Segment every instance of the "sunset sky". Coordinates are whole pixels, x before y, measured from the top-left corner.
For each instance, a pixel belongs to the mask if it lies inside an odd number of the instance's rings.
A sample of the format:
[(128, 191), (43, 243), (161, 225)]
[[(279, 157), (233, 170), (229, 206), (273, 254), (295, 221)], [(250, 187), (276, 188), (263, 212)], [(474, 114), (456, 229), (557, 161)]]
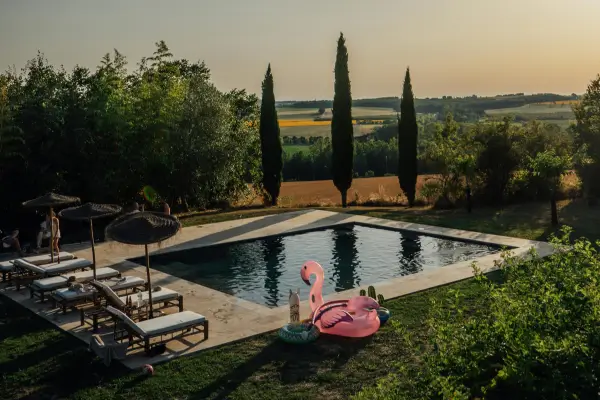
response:
[(581, 93), (600, 70), (600, 52), (597, 47), (600, 33), (600, 0), (332, 0), (326, 1), (304, 0), (176, 0), (168, 1), (146, 0), (0, 0), (0, 66), (3, 70), (12, 64), (21, 69), (40, 49), (51, 63), (71, 68), (76, 64), (95, 68), (103, 54), (115, 48), (126, 55), (132, 69), (143, 55), (152, 55), (155, 42), (164, 39), (177, 59), (204, 60), (212, 72), (213, 81), (222, 91), (237, 87), (257, 93), (268, 63), (272, 64), (278, 100), (328, 98), (333, 97), (333, 69), (337, 39), (340, 31), (347, 37), (353, 97), (357, 98), (400, 95), (405, 68), (410, 65), (416, 97), (479, 95), (521, 92)]

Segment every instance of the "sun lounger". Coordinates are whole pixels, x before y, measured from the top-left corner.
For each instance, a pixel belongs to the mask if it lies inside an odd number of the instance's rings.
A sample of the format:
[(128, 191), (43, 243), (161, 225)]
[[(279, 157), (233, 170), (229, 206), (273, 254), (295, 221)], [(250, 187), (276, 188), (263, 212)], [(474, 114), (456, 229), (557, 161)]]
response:
[(75, 271), (79, 269), (84, 270), (92, 266), (92, 262), (82, 258), (81, 258), (38, 266), (27, 262), (21, 259), (15, 260), (14, 264), (20, 275), (14, 277), (14, 283), (18, 291), (21, 286), (31, 283), (34, 280), (58, 275)]
[[(44, 303), (44, 294), (52, 291), (69, 286), (69, 281), (80, 283), (87, 283), (94, 279), (92, 270), (88, 270), (86, 271), (78, 272), (46, 278), (34, 280), (30, 286), (30, 298), (39, 297), (40, 301)], [(116, 270), (111, 268), (101, 268), (96, 270), (96, 279), (102, 279), (102, 280), (116, 277), (120, 277), (120, 273)]]
[[(197, 332), (203, 332), (205, 341), (208, 339), (208, 322), (204, 316), (191, 311), (185, 311), (158, 317), (135, 323), (126, 314), (108, 305), (107, 310), (117, 321), (115, 325), (114, 336), (115, 341), (128, 341), (130, 347), (142, 344), (147, 354), (150, 353), (151, 346), (166, 342), (194, 334)], [(172, 337), (165, 339), (162, 338), (169, 335)]]
[[(61, 288), (55, 291), (54, 292), (51, 297), (54, 303), (53, 307), (60, 306), (65, 314), (67, 309), (98, 300), (97, 299), (99, 294), (96, 288), (91, 287), (91, 290), (82, 291), (71, 288)], [(115, 293), (132, 290), (139, 288), (145, 288), (146, 284), (145, 280), (141, 278), (132, 276), (126, 276), (121, 278), (113, 278), (103, 281), (103, 283), (110, 287)]]
[[(5, 282), (11, 279), (11, 276), (15, 268), (14, 262), (15, 260), (9, 260), (11, 261), (0, 262), (0, 271), (2, 274), (2, 282)], [(23, 260), (29, 263), (37, 266), (51, 263), (51, 258), (49, 254), (39, 255), (21, 258)], [(73, 254), (66, 252), (59, 252), (61, 262), (62, 261), (67, 261), (76, 258)]]
[[(94, 281), (89, 283), (97, 289), (101, 298), (99, 306), (94, 309), (81, 309), (80, 321), (82, 325), (91, 320), (91, 324), (94, 332), (98, 330), (98, 324), (99, 320), (110, 316), (106, 311), (105, 307), (110, 306), (124, 312), (136, 320), (146, 316), (147, 306), (149, 295), (148, 291), (144, 291), (124, 296), (118, 296), (113, 289), (104, 283), (98, 281)], [(180, 312), (183, 311), (183, 297), (176, 291), (164, 287), (159, 290), (153, 289), (152, 295), (153, 311), (161, 311), (170, 307), (177, 307)], [(141, 293), (143, 305), (139, 308), (136, 306), (138, 294)], [(131, 306), (126, 305), (128, 298), (131, 298)]]

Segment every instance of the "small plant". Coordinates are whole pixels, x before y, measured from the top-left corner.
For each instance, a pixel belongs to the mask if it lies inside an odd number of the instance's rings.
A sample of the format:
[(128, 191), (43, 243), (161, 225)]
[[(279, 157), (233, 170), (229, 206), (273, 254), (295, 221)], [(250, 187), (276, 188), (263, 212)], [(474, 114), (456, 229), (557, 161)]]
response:
[(366, 296), (366, 291), (363, 289), (361, 289), (359, 294), (361, 295), (359, 296)]
[[(378, 301), (379, 305), (382, 306), (384, 302), (384, 298), (383, 295), (379, 294), (376, 294), (376, 291), (374, 287), (373, 286), (369, 286), (368, 289), (368, 296)], [(365, 295), (363, 293), (366, 291), (362, 290), (361, 291), (361, 295)]]

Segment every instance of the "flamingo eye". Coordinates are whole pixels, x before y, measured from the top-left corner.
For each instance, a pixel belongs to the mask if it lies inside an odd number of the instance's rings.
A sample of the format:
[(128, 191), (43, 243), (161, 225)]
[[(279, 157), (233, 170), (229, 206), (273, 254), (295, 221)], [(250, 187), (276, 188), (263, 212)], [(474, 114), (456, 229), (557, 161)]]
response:
[(305, 267), (304, 265), (304, 269), (307, 269), (306, 265)]

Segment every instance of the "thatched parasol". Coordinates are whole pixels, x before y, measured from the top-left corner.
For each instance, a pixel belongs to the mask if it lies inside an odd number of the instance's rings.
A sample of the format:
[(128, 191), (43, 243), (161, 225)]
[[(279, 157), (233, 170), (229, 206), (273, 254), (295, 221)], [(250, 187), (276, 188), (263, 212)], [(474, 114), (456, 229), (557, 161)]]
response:
[[(58, 194), (49, 192), (49, 193), (39, 197), (22, 203), (24, 207), (33, 208), (49, 208), (49, 214), (52, 215), (53, 207), (71, 204), (80, 202), (80, 199), (78, 197), (68, 196)], [(50, 229), (51, 235), (50, 241), (51, 239), (50, 246), (51, 262), (54, 262), (54, 254), (53, 241), (54, 237), (53, 222), (51, 219)], [(58, 258), (58, 262), (60, 262), (60, 258)]]
[(94, 281), (96, 278), (96, 262), (94, 237), (93, 228), (93, 220), (100, 218), (113, 216), (118, 214), (122, 211), (122, 207), (118, 205), (106, 204), (97, 204), (89, 202), (83, 205), (62, 210), (59, 214), (61, 217), (72, 220), (82, 220), (89, 221), (90, 236), (93, 262), (93, 273)]
[(124, 215), (111, 222), (106, 228), (105, 232), (106, 238), (122, 243), (133, 245), (145, 245), (145, 254), (149, 295), (150, 318), (152, 318), (152, 290), (149, 260), (148, 245), (166, 240), (174, 236), (181, 228), (181, 224), (177, 217), (161, 213), (149, 212), (138, 212)]

